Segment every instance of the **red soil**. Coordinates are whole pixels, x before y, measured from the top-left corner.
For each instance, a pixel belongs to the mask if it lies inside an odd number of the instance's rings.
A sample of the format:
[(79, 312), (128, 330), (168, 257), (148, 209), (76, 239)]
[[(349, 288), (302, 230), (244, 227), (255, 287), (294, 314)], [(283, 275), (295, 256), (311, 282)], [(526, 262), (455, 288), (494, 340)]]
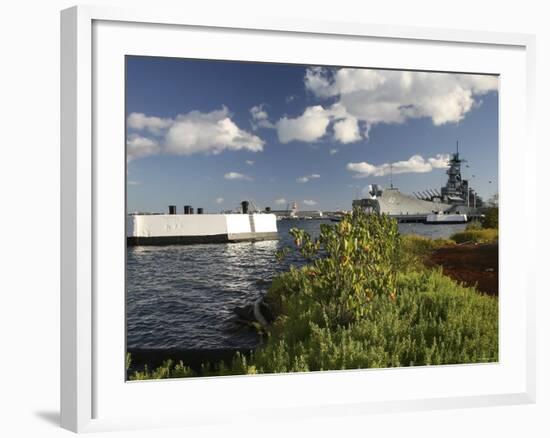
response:
[(498, 296), (498, 243), (491, 244), (471, 244), (455, 245), (438, 249), (432, 253), (427, 262), (428, 266), (442, 266), (444, 274), (468, 286), (475, 287), (478, 291), (494, 296)]

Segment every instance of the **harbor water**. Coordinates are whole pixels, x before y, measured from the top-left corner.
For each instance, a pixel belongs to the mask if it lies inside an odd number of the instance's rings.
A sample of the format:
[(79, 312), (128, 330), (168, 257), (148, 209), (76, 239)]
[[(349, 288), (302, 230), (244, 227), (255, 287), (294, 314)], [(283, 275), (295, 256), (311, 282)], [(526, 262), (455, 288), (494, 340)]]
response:
[[(126, 311), (127, 345), (128, 349), (251, 349), (257, 345), (258, 339), (256, 334), (235, 324), (233, 308), (251, 303), (265, 292), (276, 274), (301, 261), (297, 256), (289, 255), (282, 263), (277, 260), (276, 253), (280, 248), (292, 246), (292, 237), (288, 234), (291, 227), (303, 228), (314, 237), (318, 236), (320, 223), (332, 223), (327, 220), (278, 220), (279, 241), (271, 241), (212, 244), (154, 246), (135, 246), (127, 248), (127, 276)], [(433, 238), (446, 237), (465, 228), (465, 224), (451, 225), (430, 225), (418, 223), (399, 224), (400, 231), (404, 234), (418, 234)]]

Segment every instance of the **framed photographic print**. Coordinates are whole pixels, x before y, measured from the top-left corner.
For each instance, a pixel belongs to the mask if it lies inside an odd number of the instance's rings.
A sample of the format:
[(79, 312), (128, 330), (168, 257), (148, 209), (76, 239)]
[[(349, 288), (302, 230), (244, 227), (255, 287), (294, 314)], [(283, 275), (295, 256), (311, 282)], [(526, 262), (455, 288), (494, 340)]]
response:
[(529, 256), (535, 229), (514, 232), (532, 212), (534, 173), (528, 162), (534, 147), (530, 125), (533, 107), (533, 40), (532, 36), (269, 19), (229, 22), (213, 17), (77, 6), (62, 12), (62, 427), (77, 431), (226, 422), (240, 418), (325, 415), (533, 402), (534, 398), (534, 318)]

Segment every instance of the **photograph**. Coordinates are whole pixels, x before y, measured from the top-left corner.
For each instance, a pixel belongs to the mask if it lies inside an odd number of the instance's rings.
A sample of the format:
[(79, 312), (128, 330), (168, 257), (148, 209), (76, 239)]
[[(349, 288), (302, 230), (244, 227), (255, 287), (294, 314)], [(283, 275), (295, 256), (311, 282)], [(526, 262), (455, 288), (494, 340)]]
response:
[(195, 59), (125, 55), (125, 115), (126, 190), (125, 355), (125, 373), (127, 381), (309, 372), (325, 372), (404, 367), (464, 365), (499, 362), (499, 75), (474, 72), (417, 71), (356, 66), (289, 64), (235, 60)]

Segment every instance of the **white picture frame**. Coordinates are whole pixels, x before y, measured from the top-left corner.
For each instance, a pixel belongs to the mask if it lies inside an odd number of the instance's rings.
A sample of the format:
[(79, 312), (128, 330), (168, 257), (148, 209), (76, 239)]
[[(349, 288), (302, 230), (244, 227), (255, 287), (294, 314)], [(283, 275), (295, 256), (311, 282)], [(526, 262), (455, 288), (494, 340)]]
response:
[[(535, 174), (525, 157), (534, 155), (534, 36), (513, 34), (384, 26), (362, 23), (320, 22), (294, 18), (246, 17), (228, 20), (217, 15), (199, 16), (188, 10), (165, 11), (154, 8), (135, 10), (105, 7), (77, 6), (61, 12), (61, 426), (74, 432), (229, 422), (247, 418), (289, 418), (427, 409), (530, 403), (535, 401), (535, 323), (532, 251), (537, 228), (523, 229), (522, 237), (514, 237), (514, 226), (537, 215), (533, 208), (523, 210), (521, 218), (515, 213), (525, 202), (534, 205), (534, 192), (523, 188), (535, 186)], [(501, 252), (500, 343), (502, 354), (498, 364), (279, 375), (229, 377), (134, 383), (122, 381), (124, 352), (121, 348), (124, 319), (118, 320), (124, 305), (124, 261), (119, 243), (124, 241), (124, 204), (119, 205), (124, 189), (124, 112), (119, 111), (124, 98), (124, 77), (120, 70), (123, 54), (201, 57), (219, 59), (264, 60), (341, 65), (365, 65), (365, 61), (349, 62), (351, 54), (338, 48), (371, 47), (378, 60), (373, 67), (494, 73), (501, 75), (500, 118), (500, 160), (501, 244), (512, 251)], [(248, 47), (240, 49), (218, 50), (222, 41), (248, 42)], [(181, 38), (194, 38), (194, 47), (181, 54)], [(174, 403), (183, 387), (191, 402)], [(239, 393), (233, 406), (224, 409), (231, 395)], [(208, 398), (209, 394), (218, 394), (218, 402)], [(364, 386), (370, 391), (350, 391)], [(506, 294), (507, 286), (518, 293)], [(516, 179), (506, 180), (513, 170)], [(106, 214), (120, 208), (120, 214)], [(259, 396), (247, 402), (250, 394)]]

